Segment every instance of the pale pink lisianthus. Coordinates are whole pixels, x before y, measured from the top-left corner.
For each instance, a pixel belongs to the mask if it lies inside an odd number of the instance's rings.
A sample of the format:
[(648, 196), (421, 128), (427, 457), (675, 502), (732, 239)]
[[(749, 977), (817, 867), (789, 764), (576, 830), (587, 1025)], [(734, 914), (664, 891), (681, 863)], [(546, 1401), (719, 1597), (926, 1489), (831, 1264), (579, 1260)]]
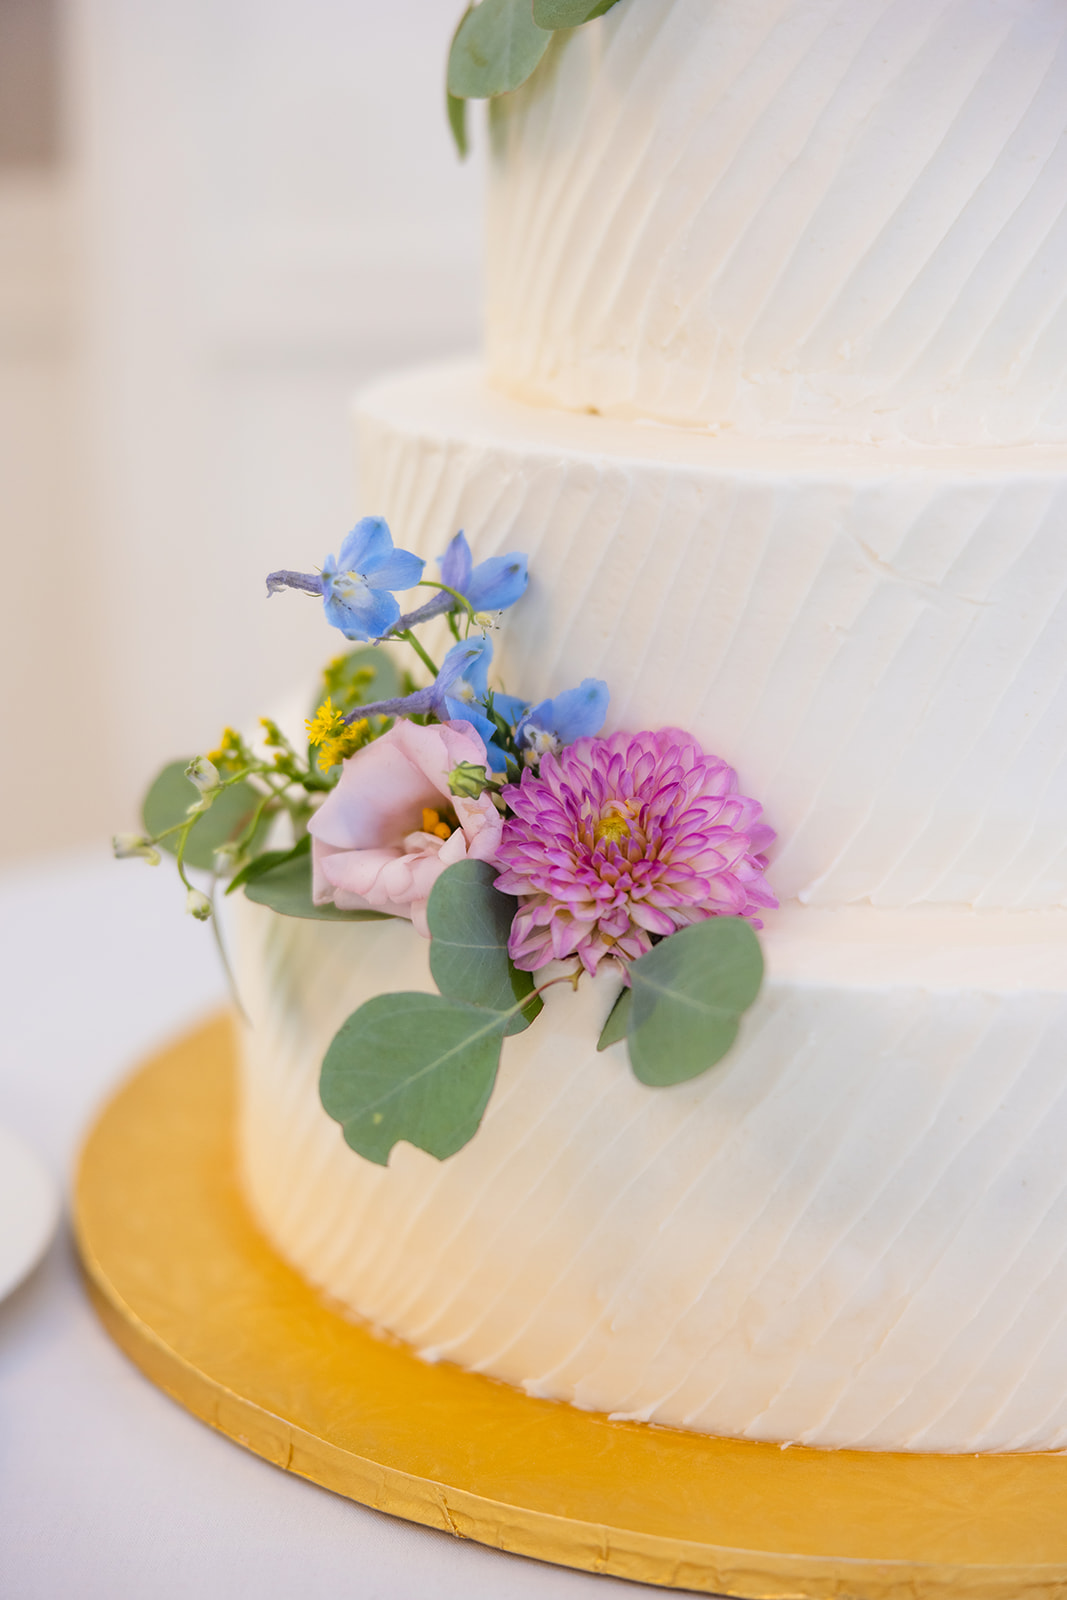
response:
[[(312, 838), (313, 898), (316, 904), (332, 903), (342, 909), (374, 909), (410, 919), (423, 937), (429, 937), (425, 908), (434, 883), (448, 866), (465, 859), (495, 861), (503, 820), (487, 793), (474, 800), (450, 794), (447, 775), (461, 762), (486, 767), (486, 745), (468, 722), (456, 721), (424, 726), (401, 718), (392, 729), (344, 761), (339, 782), (308, 825)], [(451, 811), (459, 824), (446, 840), (423, 830), (423, 810)]]

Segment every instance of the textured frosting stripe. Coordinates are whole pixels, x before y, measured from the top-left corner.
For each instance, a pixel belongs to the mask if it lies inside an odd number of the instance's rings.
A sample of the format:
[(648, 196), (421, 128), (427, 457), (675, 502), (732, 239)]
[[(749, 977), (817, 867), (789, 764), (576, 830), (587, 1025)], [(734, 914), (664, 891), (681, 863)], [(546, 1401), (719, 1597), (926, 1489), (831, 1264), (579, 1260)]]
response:
[[(1067, 1398), (1061, 1381), (1067, 1310), (1067, 1176), (1062, 1159), (1067, 1122), (1061, 1051), (1067, 1017), (1065, 918), (853, 912), (840, 944), (827, 937), (830, 914), (790, 907), (767, 933), (770, 980), (733, 1053), (708, 1077), (669, 1091), (647, 1091), (630, 1076), (620, 1047), (598, 1056), (592, 1042), (615, 991), (600, 979), (577, 997), (554, 990), (538, 1027), (508, 1044), (501, 1079), (479, 1138), (444, 1165), (401, 1145), (385, 1170), (355, 1158), (317, 1103), (316, 1073), (330, 1036), (349, 1011), (380, 988), (429, 988), (425, 945), (406, 923), (346, 928), (286, 921), (245, 903), (237, 908), (239, 984), (256, 1028), (246, 1042), (244, 1153), (247, 1189), (266, 1232), (297, 1267), (342, 1306), (406, 1338), (429, 1359), (445, 1358), (585, 1407), (744, 1437), (936, 1451), (1067, 1446)], [(982, 981), (1020, 940), (1046, 982)], [(924, 940), (932, 952), (956, 949), (933, 988), (909, 980)], [(851, 968), (843, 952), (851, 943), (875, 952)]]
[(530, 553), (534, 584), (509, 621), (498, 660), (505, 683), (548, 694), (592, 674), (612, 685), (612, 726), (638, 728), (677, 722), (738, 767), (745, 792), (759, 795), (782, 840), (772, 874), (779, 894), (814, 904), (1056, 906), (1067, 902), (1067, 453), (902, 451), (765, 446), (545, 412), (492, 395), (468, 368), (448, 368), (378, 387), (361, 409), (361, 480), (366, 503), (387, 515), (409, 546), (433, 557), (462, 525), (480, 556), (519, 546)]
[(557, 41), (529, 85), (495, 105), (489, 223), (488, 346), (493, 379), (510, 392), (568, 407), (762, 431), (799, 430), (844, 437), (1005, 442), (1067, 437), (1067, 14), (1059, 0), (743, 0), (623, 0), (603, 19)]

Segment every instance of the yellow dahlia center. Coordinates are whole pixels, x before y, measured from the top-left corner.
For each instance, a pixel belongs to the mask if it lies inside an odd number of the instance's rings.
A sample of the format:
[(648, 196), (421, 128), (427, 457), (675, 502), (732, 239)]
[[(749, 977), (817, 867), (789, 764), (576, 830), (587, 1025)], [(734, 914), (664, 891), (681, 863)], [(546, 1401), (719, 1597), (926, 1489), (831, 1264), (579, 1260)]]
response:
[(631, 835), (631, 828), (626, 818), (617, 811), (612, 810), (605, 813), (594, 826), (593, 834), (594, 842), (598, 843), (603, 840), (620, 844), (629, 839)]

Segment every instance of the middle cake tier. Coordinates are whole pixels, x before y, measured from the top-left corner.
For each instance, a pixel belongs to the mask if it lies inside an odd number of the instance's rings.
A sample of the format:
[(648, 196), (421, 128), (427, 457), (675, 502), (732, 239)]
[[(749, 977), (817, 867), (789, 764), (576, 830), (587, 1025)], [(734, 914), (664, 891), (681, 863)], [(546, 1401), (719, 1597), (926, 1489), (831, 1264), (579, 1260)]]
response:
[(738, 770), (742, 792), (758, 797), (779, 836), (769, 877), (780, 899), (822, 905), (864, 902), (889, 908), (930, 902), (987, 909), (1057, 907), (1067, 899), (1067, 448), (953, 449), (744, 439), (529, 407), (492, 392), (474, 365), (450, 365), (387, 380), (364, 395), (358, 415), (362, 511), (387, 517), (398, 543), (433, 559), (463, 527), (478, 558), (517, 548), (530, 554), (531, 589), (508, 618), (494, 666), (498, 686), (539, 698), (596, 675), (611, 687), (609, 730), (680, 726)]

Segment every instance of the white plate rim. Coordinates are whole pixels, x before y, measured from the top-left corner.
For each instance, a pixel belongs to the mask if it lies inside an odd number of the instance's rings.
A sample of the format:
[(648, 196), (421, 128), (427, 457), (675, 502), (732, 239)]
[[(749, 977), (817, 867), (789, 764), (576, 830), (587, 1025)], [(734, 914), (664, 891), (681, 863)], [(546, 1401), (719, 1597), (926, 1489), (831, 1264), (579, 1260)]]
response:
[(58, 1187), (40, 1159), (24, 1140), (0, 1123), (0, 1302), (8, 1297), (28, 1276), (43, 1256), (56, 1230), (60, 1210)]

